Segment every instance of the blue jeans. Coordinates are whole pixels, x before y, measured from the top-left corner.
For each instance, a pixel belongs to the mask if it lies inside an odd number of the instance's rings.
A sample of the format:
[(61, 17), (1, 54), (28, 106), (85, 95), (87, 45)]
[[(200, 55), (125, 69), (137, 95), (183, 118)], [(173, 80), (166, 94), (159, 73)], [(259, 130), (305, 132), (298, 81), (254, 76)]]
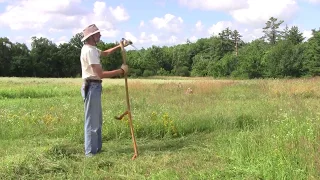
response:
[(102, 146), (102, 110), (101, 99), (102, 87), (101, 83), (90, 82), (86, 97), (85, 96), (85, 84), (84, 82), (81, 89), (81, 93), (84, 101), (84, 108), (85, 122), (84, 124), (85, 152), (86, 155), (90, 155), (98, 153), (101, 150)]

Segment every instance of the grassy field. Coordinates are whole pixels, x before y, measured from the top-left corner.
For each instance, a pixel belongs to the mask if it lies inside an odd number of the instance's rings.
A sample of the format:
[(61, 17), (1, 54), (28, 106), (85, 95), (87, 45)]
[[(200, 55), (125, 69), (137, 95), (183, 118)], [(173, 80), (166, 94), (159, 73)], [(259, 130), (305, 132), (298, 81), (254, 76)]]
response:
[[(95, 157), (85, 159), (83, 147), (83, 104), (80, 91), (81, 79), (0, 78), (0, 179), (144, 179), (298, 179), (320, 179), (320, 78), (283, 80), (215, 80), (198, 78), (150, 79), (129, 79), (129, 89), (131, 106), (139, 154), (138, 158), (132, 162), (133, 147), (127, 118), (117, 122), (113, 117), (123, 113), (126, 109), (124, 85), (124, 79), (108, 79), (103, 81), (103, 151)], [(193, 94), (184, 93), (189, 87), (193, 89)]]

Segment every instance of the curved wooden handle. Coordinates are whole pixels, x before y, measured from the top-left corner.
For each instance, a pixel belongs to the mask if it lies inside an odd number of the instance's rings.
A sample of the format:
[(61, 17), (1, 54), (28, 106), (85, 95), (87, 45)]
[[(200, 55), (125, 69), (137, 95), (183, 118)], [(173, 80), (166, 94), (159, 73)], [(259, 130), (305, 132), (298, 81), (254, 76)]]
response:
[[(129, 97), (128, 86), (127, 79), (127, 75), (126, 73), (124, 74), (125, 82), (126, 95), (127, 111), (122, 115), (128, 115), (129, 117), (129, 122), (131, 134), (133, 142), (134, 148), (134, 154), (132, 158), (133, 161), (138, 155), (137, 145), (136, 142), (134, 134), (134, 130), (132, 120), (131, 112), (130, 107)], [(122, 54), (123, 64), (126, 64), (126, 52), (124, 46), (123, 41), (124, 40), (120, 41), (120, 45)]]
[(122, 56), (123, 64), (126, 64), (126, 51), (124, 47), (123, 40), (121, 40), (120, 43), (121, 50)]

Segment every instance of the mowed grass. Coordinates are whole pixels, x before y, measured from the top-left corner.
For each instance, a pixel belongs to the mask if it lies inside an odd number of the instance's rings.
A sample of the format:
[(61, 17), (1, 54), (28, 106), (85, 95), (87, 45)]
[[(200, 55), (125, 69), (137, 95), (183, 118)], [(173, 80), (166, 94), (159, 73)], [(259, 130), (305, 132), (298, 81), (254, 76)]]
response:
[[(103, 83), (103, 151), (94, 157), (85, 159), (83, 147), (83, 103), (80, 91), (82, 79), (0, 78), (0, 179), (300, 179), (320, 179), (320, 78), (281, 80), (216, 80), (205, 78), (185, 78), (163, 79), (159, 78), (153, 79), (129, 79), (129, 92), (135, 132), (139, 154), (138, 158), (132, 161), (133, 147), (127, 117), (120, 121), (113, 119), (126, 110), (124, 79), (106, 79)], [(192, 94), (185, 93), (188, 88), (193, 90)]]

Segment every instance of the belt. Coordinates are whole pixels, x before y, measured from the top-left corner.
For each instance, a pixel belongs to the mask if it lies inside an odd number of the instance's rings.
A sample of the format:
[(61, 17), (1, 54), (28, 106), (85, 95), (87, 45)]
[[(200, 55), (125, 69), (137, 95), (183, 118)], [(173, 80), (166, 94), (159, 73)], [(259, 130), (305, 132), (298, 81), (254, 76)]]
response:
[(93, 83), (91, 82), (98, 83), (102, 83), (102, 80), (90, 79), (86, 79), (84, 80), (88, 83)]

